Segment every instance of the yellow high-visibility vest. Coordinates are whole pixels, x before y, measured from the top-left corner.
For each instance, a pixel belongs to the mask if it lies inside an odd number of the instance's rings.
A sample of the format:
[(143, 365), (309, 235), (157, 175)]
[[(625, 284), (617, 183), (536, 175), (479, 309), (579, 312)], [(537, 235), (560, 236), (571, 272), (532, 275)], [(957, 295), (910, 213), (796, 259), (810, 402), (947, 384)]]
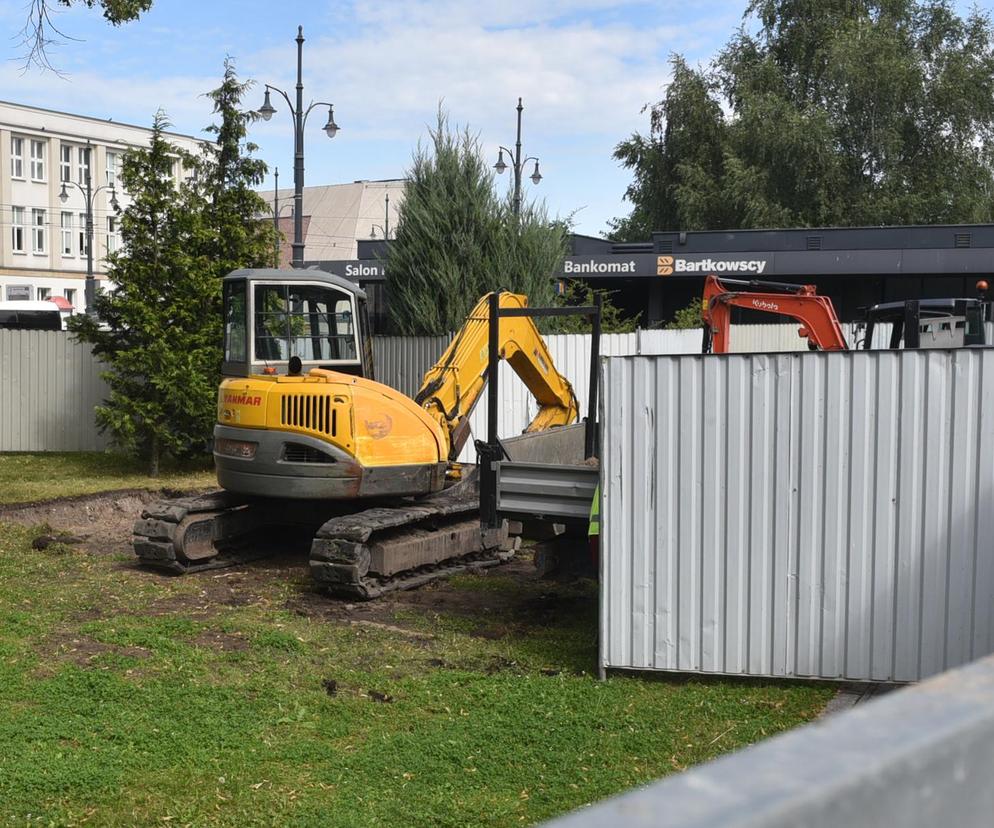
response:
[(600, 502), (599, 484), (594, 493), (590, 514), (588, 532), (588, 536), (599, 536), (600, 530), (599, 510)]

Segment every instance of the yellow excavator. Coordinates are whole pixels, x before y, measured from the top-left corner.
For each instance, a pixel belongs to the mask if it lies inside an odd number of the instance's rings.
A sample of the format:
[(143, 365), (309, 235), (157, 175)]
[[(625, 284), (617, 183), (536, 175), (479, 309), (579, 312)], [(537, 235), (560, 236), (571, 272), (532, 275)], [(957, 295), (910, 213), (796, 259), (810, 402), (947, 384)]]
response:
[[(221, 491), (147, 506), (134, 529), (133, 547), (141, 563), (179, 573), (226, 566), (269, 551), (291, 535), (302, 533), (311, 539), (310, 569), (317, 582), (336, 593), (363, 600), (476, 566), (494, 565), (509, 556), (506, 534), (481, 528), (475, 472), (455, 462), (469, 434), (469, 416), (487, 384), (489, 294), (480, 300), (438, 362), (429, 370), (415, 399), (375, 381), (364, 292), (349, 280), (317, 270), (237, 270), (224, 278), (224, 360), (213, 452)], [(536, 399), (539, 409), (527, 432), (572, 424), (579, 408), (571, 384), (556, 370), (545, 343), (530, 317), (499, 318), (500, 356), (508, 361)], [(499, 308), (525, 308), (527, 297), (501, 291)]]

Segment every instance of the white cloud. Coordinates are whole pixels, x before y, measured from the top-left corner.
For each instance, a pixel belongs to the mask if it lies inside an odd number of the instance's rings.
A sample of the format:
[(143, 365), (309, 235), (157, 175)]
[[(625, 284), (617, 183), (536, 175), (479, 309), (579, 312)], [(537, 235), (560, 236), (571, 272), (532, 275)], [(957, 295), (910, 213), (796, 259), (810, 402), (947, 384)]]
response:
[[(536, 194), (545, 196), (553, 213), (566, 214), (583, 205), (590, 205), (579, 217), (587, 233), (603, 229), (608, 218), (626, 211), (620, 201), (629, 177), (610, 156), (615, 143), (646, 124), (642, 106), (659, 98), (669, 75), (668, 58), (673, 51), (684, 49), (714, 25), (713, 17), (696, 24), (668, 25), (675, 15), (651, 15), (649, 26), (611, 13), (616, 6), (603, 0), (516, 0), (483, 6), (452, 1), (426, 3), (419, 0), (363, 0), (352, 5), (354, 26), (346, 32), (330, 37), (305, 28), (305, 82), (307, 94), (334, 102), (342, 136), (338, 147), (309, 136), (309, 169), (318, 175), (340, 169), (355, 141), (395, 146), (394, 176), (408, 166), (411, 150), (433, 122), (440, 99), (454, 122), (466, 124), (479, 133), (486, 155), (496, 157), (497, 145), (514, 146), (517, 96), (524, 99), (523, 133), (525, 153), (541, 156), (546, 177)], [(289, 36), (286, 43), (246, 57), (243, 65), (254, 77), (274, 81), (292, 93), (293, 45)], [(264, 147), (287, 131), (282, 112), (268, 124), (254, 127)]]
[[(497, 144), (513, 145), (517, 97), (524, 98), (524, 148), (528, 154), (541, 156), (546, 179), (540, 187), (553, 212), (567, 213), (581, 205), (590, 205), (581, 216), (586, 232), (602, 230), (607, 218), (625, 211), (620, 199), (629, 178), (609, 155), (615, 143), (647, 124), (642, 105), (659, 99), (668, 76), (669, 53), (711, 50), (738, 22), (738, 12), (714, 14), (714, 5), (727, 9), (724, 0), (691, 0), (617, 4), (604, 0), (505, 0), (490, 5), (447, 0), (360, 0), (306, 7), (305, 84), (308, 98), (332, 100), (342, 132), (333, 144), (318, 133), (326, 112), (315, 111), (307, 139), (308, 181), (314, 183), (400, 175), (408, 165), (412, 149), (433, 122), (440, 99), (455, 124), (467, 124), (479, 134), (486, 152), (496, 157)], [(224, 36), (205, 37), (195, 14), (166, 18), (166, 0), (158, 0), (155, 15), (123, 31), (108, 29), (81, 48), (66, 47), (70, 81), (34, 72), (21, 77), (16, 64), (0, 65), (0, 80), (7, 97), (25, 103), (140, 124), (149, 123), (157, 107), (165, 108), (177, 131), (197, 134), (212, 118), (204, 92), (217, 84), (225, 51), (235, 51), (241, 76), (275, 83), (293, 95), (295, 58), (294, 26), (268, 28), (261, 51), (231, 44), (248, 42), (236, 21)], [(289, 125), (284, 102), (274, 97), (279, 113), (271, 122), (254, 124), (252, 134), (266, 160), (289, 171), (291, 158)], [(176, 56), (166, 69), (143, 66), (144, 54)], [(246, 103), (258, 107), (263, 96), (257, 87)], [(118, 56), (114, 52), (125, 35), (129, 42)]]
[[(431, 119), (440, 98), (453, 117), (487, 133), (499, 127), (506, 132), (518, 96), (524, 96), (529, 130), (551, 134), (623, 134), (641, 122), (640, 107), (657, 98), (668, 74), (667, 57), (683, 33), (665, 25), (643, 30), (618, 23), (596, 27), (584, 21), (553, 26), (545, 21), (508, 29), (490, 29), (485, 22), (457, 14), (447, 16), (444, 4), (432, 26), (420, 22), (417, 11), (411, 17), (387, 14), (388, 8), (420, 9), (426, 4), (406, 2), (391, 4), (381, 1), (359, 5), (376, 7), (375, 15), (367, 9), (360, 17), (374, 17), (382, 23), (336, 38), (310, 36), (304, 50), (307, 93), (330, 96), (351, 127), (380, 136)], [(285, 47), (250, 56), (245, 65), (259, 78), (283, 77), (282, 87), (290, 91), (292, 79), (285, 76), (293, 54)], [(517, 1), (509, 11), (525, 10), (539, 4)], [(561, 3), (557, 6), (596, 6), (604, 3)]]
[(0, 87), (7, 90), (8, 99), (20, 103), (98, 118), (105, 118), (141, 126), (150, 125), (157, 109), (164, 109), (175, 131), (196, 134), (210, 122), (211, 105), (201, 94), (217, 84), (217, 78), (186, 76), (154, 79), (135, 77), (126, 80), (111, 78), (95, 72), (79, 72), (64, 80), (51, 73), (28, 72), (23, 74), (17, 66), (9, 64), (0, 64)]

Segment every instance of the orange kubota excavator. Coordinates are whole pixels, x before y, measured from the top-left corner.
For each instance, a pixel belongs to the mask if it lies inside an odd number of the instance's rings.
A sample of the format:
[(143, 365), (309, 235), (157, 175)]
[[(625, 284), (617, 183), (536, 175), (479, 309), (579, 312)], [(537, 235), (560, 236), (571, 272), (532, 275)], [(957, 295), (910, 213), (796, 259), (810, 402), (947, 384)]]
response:
[[(815, 286), (769, 282), (726, 279), (720, 280), (714, 275), (709, 275), (705, 282), (702, 313), (704, 325), (703, 353), (729, 353), (729, 335), (732, 307), (737, 307), (789, 316), (802, 323), (797, 335), (807, 339), (810, 349), (832, 351), (848, 349), (834, 306), (828, 297), (817, 295)], [(743, 291), (728, 290), (726, 284), (749, 288)]]
[[(801, 324), (797, 335), (807, 340), (810, 350), (841, 351), (849, 349), (832, 302), (828, 297), (818, 295), (815, 286), (751, 280), (718, 279), (713, 273), (706, 278), (703, 298), (702, 317), (704, 324), (703, 353), (728, 353), (731, 309), (735, 307), (792, 317)], [(902, 348), (942, 348), (987, 345), (986, 322), (993, 320), (992, 303), (987, 297), (988, 283), (982, 280), (976, 283), (980, 298), (914, 299), (878, 304), (862, 309), (863, 317), (857, 329), (862, 331), (861, 339), (852, 346), (867, 350), (873, 347)], [(889, 344), (873, 345), (875, 328), (881, 325), (890, 325)], [(729, 290), (727, 286), (734, 286), (745, 289)]]

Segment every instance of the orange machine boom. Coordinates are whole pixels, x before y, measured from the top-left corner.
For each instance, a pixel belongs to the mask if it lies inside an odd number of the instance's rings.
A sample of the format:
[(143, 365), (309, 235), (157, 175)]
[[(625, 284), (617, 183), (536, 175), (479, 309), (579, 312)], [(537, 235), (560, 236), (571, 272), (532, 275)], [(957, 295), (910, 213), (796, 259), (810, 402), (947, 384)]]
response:
[[(784, 284), (763, 281), (721, 280), (713, 274), (706, 277), (703, 299), (702, 317), (704, 324), (704, 352), (728, 353), (731, 307), (737, 307), (789, 316), (801, 323), (798, 335), (809, 340), (809, 348), (820, 350), (848, 350), (834, 306), (829, 298), (817, 295), (815, 286)], [(729, 291), (725, 285), (744, 286), (752, 290)]]

